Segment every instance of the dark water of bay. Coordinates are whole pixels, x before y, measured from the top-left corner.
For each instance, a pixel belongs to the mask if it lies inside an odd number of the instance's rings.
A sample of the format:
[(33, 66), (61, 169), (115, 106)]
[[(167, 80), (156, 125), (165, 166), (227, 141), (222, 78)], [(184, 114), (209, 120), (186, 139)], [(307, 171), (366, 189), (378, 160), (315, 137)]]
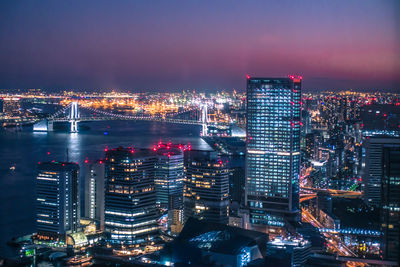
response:
[[(211, 148), (199, 137), (200, 131), (200, 126), (170, 124), (153, 122), (111, 121), (109, 122), (95, 122), (83, 123), (91, 128), (76, 134), (72, 134), (64, 132), (36, 133), (29, 129), (24, 129), (19, 132), (0, 130), (0, 256), (9, 257), (15, 255), (15, 250), (7, 246), (6, 242), (12, 238), (35, 232), (35, 175), (37, 163), (52, 160), (62, 161), (66, 159), (66, 151), (68, 148), (69, 160), (81, 164), (81, 182), (84, 171), (84, 159), (95, 160), (103, 157), (105, 147), (111, 148), (121, 146), (130, 146), (136, 148), (150, 148), (159, 140), (185, 144), (190, 143), (194, 149), (208, 150)], [(15, 170), (11, 170), (10, 166), (15, 166)]]

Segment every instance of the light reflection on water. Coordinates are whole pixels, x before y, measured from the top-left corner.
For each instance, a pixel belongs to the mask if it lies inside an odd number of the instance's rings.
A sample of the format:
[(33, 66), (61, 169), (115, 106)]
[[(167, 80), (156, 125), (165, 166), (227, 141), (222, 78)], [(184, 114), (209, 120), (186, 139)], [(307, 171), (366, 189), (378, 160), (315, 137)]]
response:
[[(199, 137), (200, 126), (145, 122), (121, 121), (112, 121), (108, 122), (94, 122), (86, 124), (91, 129), (79, 133), (51, 132), (35, 132), (25, 129), (21, 132), (0, 131), (0, 245), (0, 256), (13, 256), (13, 250), (5, 244), (13, 237), (35, 232), (35, 173), (37, 163), (54, 160), (62, 161), (66, 160), (68, 150), (69, 160), (80, 164), (82, 177), (85, 159), (95, 160), (103, 157), (105, 147), (131, 146), (137, 148), (150, 148), (160, 140), (184, 144), (190, 143), (194, 149), (208, 150), (211, 148)], [(10, 170), (10, 167), (15, 165), (15, 171)]]
[(81, 145), (80, 138), (82, 137), (78, 134), (80, 133), (70, 133), (68, 137), (68, 160), (74, 162), (79, 162), (80, 149)]

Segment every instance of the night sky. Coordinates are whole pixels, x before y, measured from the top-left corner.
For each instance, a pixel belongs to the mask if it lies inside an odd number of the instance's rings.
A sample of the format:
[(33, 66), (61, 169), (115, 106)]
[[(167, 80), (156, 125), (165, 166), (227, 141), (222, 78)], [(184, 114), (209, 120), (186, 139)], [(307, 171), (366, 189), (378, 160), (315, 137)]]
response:
[(218, 0), (214, 1), (186, 0), (179, 1), (167, 0), (72, 1), (42, 0), (38, 1), (2, 0), (0, 4), (0, 88), (90, 89), (97, 88), (129, 89), (135, 91), (153, 90), (162, 91), (189, 89), (203, 90), (232, 89), (244, 90), (246, 73), (255, 76), (285, 76), (289, 74), (303, 74), (305, 89), (358, 89), (396, 90), (400, 88), (400, 0), (350, 0), (252, 1)]

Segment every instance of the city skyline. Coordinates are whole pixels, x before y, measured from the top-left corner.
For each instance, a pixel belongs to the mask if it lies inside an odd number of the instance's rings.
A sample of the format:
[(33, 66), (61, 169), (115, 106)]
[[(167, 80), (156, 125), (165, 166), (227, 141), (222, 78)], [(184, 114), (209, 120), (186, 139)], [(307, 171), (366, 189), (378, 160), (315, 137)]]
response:
[(351, 3), (324, 1), (304, 1), (300, 3), (289, 1), (273, 2), (253, 1), (243, 4), (221, 1), (217, 3), (203, 2), (199, 3), (174, 1), (166, 3), (147, 3), (132, 1), (120, 1), (111, 5), (103, 1), (96, 1), (95, 9), (92, 2), (80, 3), (61, 3), (43, 1), (39, 3), (27, 2), (23, 4), (14, 2), (1, 2), (0, 38), (7, 41), (0, 44), (2, 65), (0, 69), (0, 88), (87, 89), (101, 88), (128, 89), (135, 91), (153, 90), (157, 91), (191, 89), (201, 90), (230, 89), (243, 90), (245, 86), (242, 77), (247, 73), (252, 76), (284, 77), (288, 74), (300, 74), (305, 77), (304, 90), (354, 89), (359, 90), (397, 90), (400, 84), (397, 74), (399, 70), (399, 54), (398, 14), (400, 6), (397, 1), (355, 1)]
[(248, 77), (247, 83), (246, 136), (246, 203), (250, 211), (250, 222), (255, 225), (270, 226), (283, 226), (288, 222), (299, 221), (299, 182), (300, 160), (300, 130), (302, 125), (300, 112), (302, 103), (301, 96), (302, 77), (289, 76), (291, 78), (270, 78), (266, 77), (252, 78)]
[(322, 0), (178, 1), (101, 0), (77, 1), (0, 1), (0, 172), (0, 266), (200, 266), (265, 267), (288, 266), (304, 267), (339, 266), (400, 266), (400, 39), (400, 2), (395, 0), (368, 0), (334, 1)]
[[(73, 256), (60, 261), (67, 263), (109, 263), (119, 261), (121, 256), (131, 263), (174, 265), (196, 262), (209, 263), (209, 257), (197, 258), (202, 253), (212, 255), (212, 261), (240, 267), (250, 263), (259, 266), (284, 266), (283, 259), (297, 266), (322, 266), (324, 261), (388, 264), (395, 267), (398, 256), (399, 181), (398, 146), (386, 146), (386, 143), (398, 142), (400, 134), (400, 95), (391, 93), (301, 93), (303, 76), (291, 76), (280, 78), (247, 77), (247, 93), (230, 92), (205, 94), (188, 91), (158, 94), (80, 93), (68, 92), (50, 95), (37, 90), (0, 97), (2, 127), (0, 133), (3, 152), (1, 165), (5, 179), (0, 179), (5, 201), (0, 207), (5, 227), (0, 228), (0, 254), (8, 262), (44, 262), (36, 257), (60, 249), (68, 253), (74, 248)], [(54, 231), (59, 226), (66, 225), (72, 213), (76, 228)], [(369, 146), (377, 139), (382, 146)], [(76, 172), (69, 174), (69, 166), (74, 166)], [(112, 253), (104, 259), (104, 253), (112, 249)], [(224, 243), (232, 246), (226, 250)]]

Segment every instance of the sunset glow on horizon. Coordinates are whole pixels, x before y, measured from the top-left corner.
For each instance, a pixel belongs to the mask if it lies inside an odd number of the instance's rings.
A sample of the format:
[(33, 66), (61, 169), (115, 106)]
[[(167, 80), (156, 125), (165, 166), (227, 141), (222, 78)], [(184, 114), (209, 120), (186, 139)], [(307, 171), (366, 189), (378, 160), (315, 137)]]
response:
[(97, 88), (118, 88), (136, 91), (154, 90), (159, 91), (190, 89), (202, 90), (231, 89), (244, 90), (246, 73), (252, 76), (285, 76), (292, 73), (304, 75), (304, 88), (313, 90), (370, 89), (393, 90), (398, 89), (400, 84), (399, 16), (400, 4), (396, 1), (307, 1), (159, 1), (151, 3), (147, 1), (120, 1), (116, 2), (100, 1), (39, 1), (12, 1), (0, 3), (0, 63), (0, 88), (90, 89)]

